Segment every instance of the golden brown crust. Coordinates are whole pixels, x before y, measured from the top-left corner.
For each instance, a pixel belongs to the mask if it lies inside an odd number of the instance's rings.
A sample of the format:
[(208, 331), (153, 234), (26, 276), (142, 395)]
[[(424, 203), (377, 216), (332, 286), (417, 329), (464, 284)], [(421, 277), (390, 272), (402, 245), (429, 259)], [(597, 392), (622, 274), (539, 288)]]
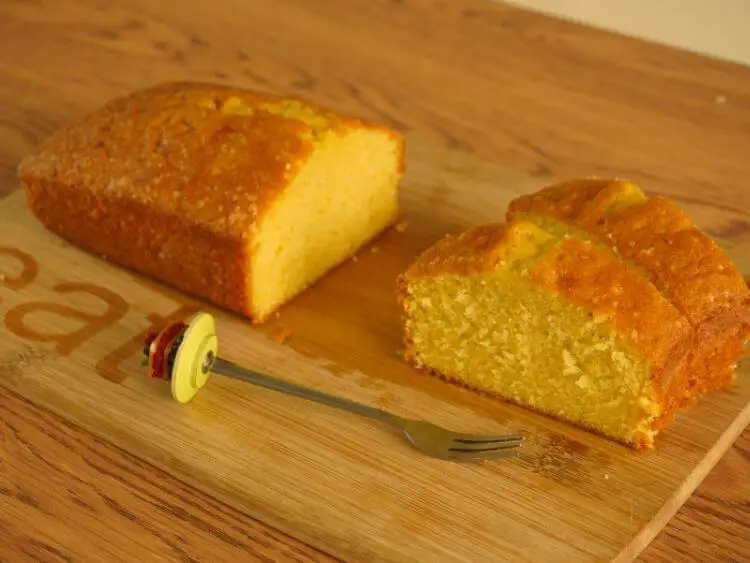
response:
[[(656, 423), (658, 429), (670, 422), (681, 403), (688, 376), (686, 365), (691, 328), (684, 316), (664, 298), (648, 279), (633, 271), (612, 251), (574, 237), (563, 240), (541, 256), (529, 271), (531, 281), (551, 292), (557, 294), (591, 312), (592, 316), (606, 316), (621, 337), (650, 362), (654, 390), (662, 413)], [(521, 221), (510, 221), (509, 223), (479, 226), (457, 235), (446, 236), (422, 254), (400, 278), (397, 291), (400, 304), (405, 315), (408, 284), (423, 277), (446, 275), (468, 275), (491, 271), (514, 238), (522, 236)]]
[(402, 276), (404, 280), (412, 281), (420, 278), (445, 274), (468, 275), (488, 271), (494, 267), (497, 261), (498, 251), (510, 242), (509, 237), (514, 236), (514, 231), (505, 224), (489, 224), (475, 227), (457, 234), (446, 235), (424, 251), (410, 266)]
[(509, 206), (508, 219), (525, 213), (550, 216), (587, 231), (615, 248), (619, 254), (648, 272), (657, 288), (688, 320), (693, 328), (690, 347), (689, 390), (685, 398), (686, 404), (707, 390), (725, 386), (732, 381), (732, 367), (744, 354), (744, 343), (750, 336), (750, 292), (742, 276), (717, 244), (695, 227), (687, 215), (676, 205), (664, 197), (655, 196), (625, 207), (612, 209), (607, 205), (618, 194), (634, 185), (622, 180), (590, 179), (560, 183), (514, 200)]
[(389, 129), (335, 114), (321, 107), (273, 95), (206, 83), (179, 82), (159, 85), (115, 99), (84, 119), (61, 129), (19, 164), (18, 173), (32, 211), (49, 228), (78, 245), (221, 306), (252, 317), (247, 288), (246, 249), (256, 221), (283, 190), (313, 148), (314, 139), (327, 131), (358, 127), (384, 128), (403, 145), (403, 139)]

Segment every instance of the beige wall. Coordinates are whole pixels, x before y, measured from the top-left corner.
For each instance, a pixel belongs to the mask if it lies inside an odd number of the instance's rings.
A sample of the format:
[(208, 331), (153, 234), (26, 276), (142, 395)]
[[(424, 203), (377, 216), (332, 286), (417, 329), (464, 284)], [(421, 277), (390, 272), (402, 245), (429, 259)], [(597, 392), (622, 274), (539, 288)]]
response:
[(733, 61), (750, 65), (750, 0), (507, 0), (511, 3), (604, 28)]

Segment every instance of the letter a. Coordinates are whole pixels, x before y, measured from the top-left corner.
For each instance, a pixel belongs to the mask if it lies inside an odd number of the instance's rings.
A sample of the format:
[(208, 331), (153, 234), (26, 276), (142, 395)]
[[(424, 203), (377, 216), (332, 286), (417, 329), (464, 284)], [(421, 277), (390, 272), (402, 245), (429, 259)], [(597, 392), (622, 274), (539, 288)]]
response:
[[(8, 328), (19, 337), (34, 341), (48, 341), (55, 342), (57, 351), (61, 356), (67, 356), (76, 348), (104, 329), (118, 321), (125, 315), (128, 309), (127, 303), (118, 295), (107, 289), (91, 284), (63, 283), (54, 287), (55, 291), (62, 294), (81, 292), (88, 293), (98, 298), (106, 303), (107, 307), (105, 313), (97, 314), (85, 312), (72, 307), (55, 303), (41, 302), (24, 303), (9, 310), (6, 314), (5, 318)], [(79, 328), (70, 332), (57, 332), (48, 322), (49, 332), (42, 332), (36, 329), (30, 328), (26, 322), (28, 316), (39, 312), (51, 313), (66, 319), (73, 319), (82, 323)]]

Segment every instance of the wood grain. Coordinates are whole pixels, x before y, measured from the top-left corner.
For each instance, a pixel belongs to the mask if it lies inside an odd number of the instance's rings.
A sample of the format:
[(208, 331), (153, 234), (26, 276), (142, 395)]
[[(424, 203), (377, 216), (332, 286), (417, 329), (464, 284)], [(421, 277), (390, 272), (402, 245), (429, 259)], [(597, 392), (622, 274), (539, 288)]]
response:
[(0, 561), (94, 561), (220, 560), (295, 561), (329, 561), (330, 557), (204, 495), (69, 423), (13, 394), (0, 393), (0, 416), (3, 480), (0, 490), (0, 505), (3, 517), (0, 521)]
[[(207, 496), (54, 415), (5, 390), (0, 390), (0, 422), (3, 428), (0, 455), (4, 471), (0, 493), (0, 560), (24, 563), (103, 560), (112, 561), (230, 561), (238, 557), (238, 549), (243, 561), (337, 561), (329, 555), (324, 555)], [(637, 560), (648, 563), (743, 561), (750, 550), (748, 519), (750, 433), (748, 429), (669, 524)], [(122, 527), (114, 527), (113, 521), (128, 526), (127, 537)], [(79, 536), (83, 528), (86, 532), (84, 539)]]
[[(748, 231), (748, 163), (744, 152), (750, 130), (749, 69), (630, 40), (486, 2), (374, 1), (329, 0), (312, 8), (304, 1), (235, 3), (228, 0), (212, 2), (210, 15), (193, 4), (170, 1), (151, 6), (143, 2), (22, 2), (15, 0), (0, 5), (0, 103), (0, 191), (15, 183), (13, 169), (19, 157), (51, 129), (114, 94), (161, 78), (199, 76), (309, 96), (346, 110), (383, 118), (445, 146), (459, 147), (544, 180), (594, 172), (626, 174), (678, 199), (701, 221), (712, 224), (712, 234), (740, 236)], [(725, 481), (748, 482), (747, 434), (646, 554), (658, 559), (676, 555), (697, 561), (715, 542), (721, 549), (712, 555), (723, 561), (750, 552), (746, 498), (743, 489), (729, 490)], [(696, 531), (709, 522), (713, 536)], [(278, 17), (285, 23), (283, 34), (278, 33)]]
[(750, 553), (750, 535), (748, 531), (750, 488), (748, 473), (750, 462), (750, 431), (746, 430), (731, 450), (706, 479), (687, 504), (683, 507), (657, 539), (646, 549), (642, 557), (643, 561), (665, 562), (684, 561), (745, 561)]

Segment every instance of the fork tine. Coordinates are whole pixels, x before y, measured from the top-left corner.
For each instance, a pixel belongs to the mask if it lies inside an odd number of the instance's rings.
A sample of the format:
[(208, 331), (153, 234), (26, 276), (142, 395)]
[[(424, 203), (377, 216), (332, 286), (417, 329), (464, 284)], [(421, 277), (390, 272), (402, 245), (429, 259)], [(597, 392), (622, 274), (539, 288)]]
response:
[(455, 445), (448, 447), (449, 451), (460, 453), (478, 453), (488, 451), (514, 450), (519, 449), (521, 444), (518, 442), (505, 442), (507, 443), (493, 444), (473, 444), (469, 445), (467, 444), (459, 446)]
[(463, 444), (488, 444), (495, 443), (499, 444), (506, 443), (516, 443), (520, 444), (525, 441), (525, 437), (517, 435), (490, 435), (482, 436), (466, 434), (457, 434), (452, 441)]

